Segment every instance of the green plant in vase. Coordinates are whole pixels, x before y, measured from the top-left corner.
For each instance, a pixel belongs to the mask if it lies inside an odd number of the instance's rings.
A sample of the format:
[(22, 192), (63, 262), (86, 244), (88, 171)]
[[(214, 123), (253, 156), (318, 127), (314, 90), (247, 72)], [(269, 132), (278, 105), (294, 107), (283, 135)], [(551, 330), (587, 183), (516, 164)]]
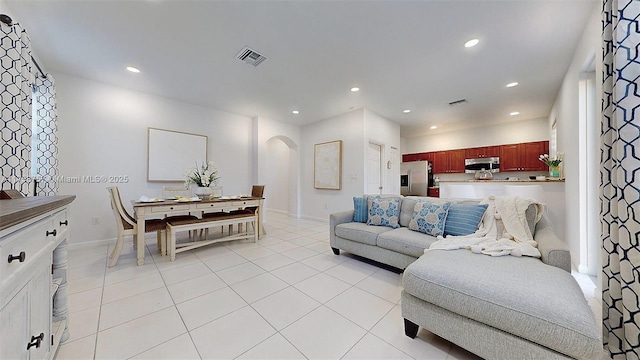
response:
[(190, 184), (194, 184), (198, 187), (196, 190), (196, 195), (209, 195), (212, 191), (211, 187), (216, 186), (219, 179), (217, 167), (213, 161), (209, 161), (206, 163), (203, 162), (199, 167), (196, 162), (195, 166), (187, 170), (185, 174), (185, 187), (188, 188)]
[(543, 154), (539, 156), (539, 160), (545, 163), (549, 168), (549, 176), (555, 178), (560, 177), (560, 173), (559, 168), (561, 162), (563, 161), (564, 155), (562, 152), (557, 152), (555, 157), (551, 157), (547, 154)]

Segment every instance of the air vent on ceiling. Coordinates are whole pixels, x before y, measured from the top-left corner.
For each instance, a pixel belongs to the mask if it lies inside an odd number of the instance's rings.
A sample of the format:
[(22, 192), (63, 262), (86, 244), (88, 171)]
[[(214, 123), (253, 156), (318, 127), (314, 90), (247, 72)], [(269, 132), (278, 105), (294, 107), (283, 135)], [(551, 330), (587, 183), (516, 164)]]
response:
[(248, 64), (256, 67), (262, 63), (262, 62), (268, 58), (262, 55), (255, 51), (247, 47), (245, 47), (238, 53), (237, 58), (243, 61)]
[(468, 103), (469, 102), (465, 99), (460, 99), (462, 100), (457, 100), (449, 103), (449, 105), (453, 106), (460, 105)]

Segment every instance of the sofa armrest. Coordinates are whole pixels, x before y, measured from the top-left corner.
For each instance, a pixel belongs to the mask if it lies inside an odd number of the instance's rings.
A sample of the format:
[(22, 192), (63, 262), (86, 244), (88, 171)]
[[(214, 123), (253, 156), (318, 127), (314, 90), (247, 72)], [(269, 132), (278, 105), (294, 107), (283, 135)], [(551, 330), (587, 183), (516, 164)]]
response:
[(546, 264), (557, 267), (571, 273), (571, 257), (568, 245), (556, 236), (551, 227), (545, 227), (541, 229), (537, 229), (534, 238), (538, 245), (538, 249), (541, 254), (541, 260)]
[(340, 224), (344, 223), (353, 222), (354, 209), (330, 214), (330, 242), (333, 247), (335, 237), (335, 227)]

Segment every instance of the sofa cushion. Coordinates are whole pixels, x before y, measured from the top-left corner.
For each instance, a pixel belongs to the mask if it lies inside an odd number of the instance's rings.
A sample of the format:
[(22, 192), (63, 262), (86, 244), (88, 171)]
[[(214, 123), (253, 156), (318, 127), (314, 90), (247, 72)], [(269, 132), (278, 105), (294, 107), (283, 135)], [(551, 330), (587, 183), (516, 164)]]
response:
[(377, 244), (378, 247), (393, 251), (418, 258), (424, 253), (424, 250), (437, 240), (435, 237), (422, 233), (410, 230), (405, 227), (401, 227), (378, 235)]
[(482, 218), (488, 206), (487, 204), (452, 204), (449, 208), (445, 223), (444, 234), (447, 235), (461, 236), (475, 233)]
[(367, 204), (367, 199), (364, 197), (353, 197), (354, 205), (354, 210), (353, 221), (363, 223), (367, 222), (368, 213)]
[(399, 198), (384, 198), (377, 196), (368, 198), (368, 217), (367, 224), (370, 225), (387, 226), (393, 228), (399, 228), (399, 211), (401, 202)]
[(447, 202), (441, 204), (431, 203), (433, 202), (418, 201), (415, 206), (413, 215), (411, 220), (409, 223), (409, 229), (434, 236), (442, 236), (444, 232), (445, 222), (447, 217), (447, 213), (451, 203)]
[(601, 343), (597, 324), (580, 288), (572, 276), (561, 269), (542, 263), (539, 259), (528, 257), (492, 257), (475, 254), (467, 250), (437, 251), (428, 252), (406, 268), (403, 277), (404, 290), (416, 297), (450, 311), (526, 339), (575, 358), (587, 358)]
[(379, 234), (393, 230), (391, 228), (383, 226), (371, 226), (366, 224), (355, 222), (338, 224), (335, 228), (335, 232), (336, 236), (353, 241), (375, 246), (377, 243), (377, 238)]
[(418, 201), (425, 201), (434, 203), (439, 204), (447, 202), (457, 202), (444, 199), (429, 197), (407, 196), (402, 199), (400, 215), (400, 225), (403, 227), (408, 227), (414, 211), (415, 206)]

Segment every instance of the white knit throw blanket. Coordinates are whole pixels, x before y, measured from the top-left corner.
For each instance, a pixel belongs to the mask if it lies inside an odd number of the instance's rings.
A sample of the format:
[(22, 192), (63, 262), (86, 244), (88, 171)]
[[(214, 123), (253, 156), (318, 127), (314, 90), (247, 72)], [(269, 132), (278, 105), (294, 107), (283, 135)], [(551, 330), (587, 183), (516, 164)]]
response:
[[(495, 196), (491, 195), (480, 203), (488, 205), (478, 230), (472, 234), (464, 236), (448, 236), (444, 238), (440, 236), (425, 252), (435, 250), (468, 249), (475, 253), (496, 256), (503, 256), (507, 255), (520, 256), (540, 257), (541, 255), (537, 248), (537, 244), (534, 240), (527, 222), (525, 212), (531, 203), (538, 207), (535, 223), (542, 217), (542, 205), (534, 200), (527, 198), (504, 196)], [(502, 234), (498, 234), (498, 229), (496, 219), (501, 219), (504, 225), (504, 230)]]

